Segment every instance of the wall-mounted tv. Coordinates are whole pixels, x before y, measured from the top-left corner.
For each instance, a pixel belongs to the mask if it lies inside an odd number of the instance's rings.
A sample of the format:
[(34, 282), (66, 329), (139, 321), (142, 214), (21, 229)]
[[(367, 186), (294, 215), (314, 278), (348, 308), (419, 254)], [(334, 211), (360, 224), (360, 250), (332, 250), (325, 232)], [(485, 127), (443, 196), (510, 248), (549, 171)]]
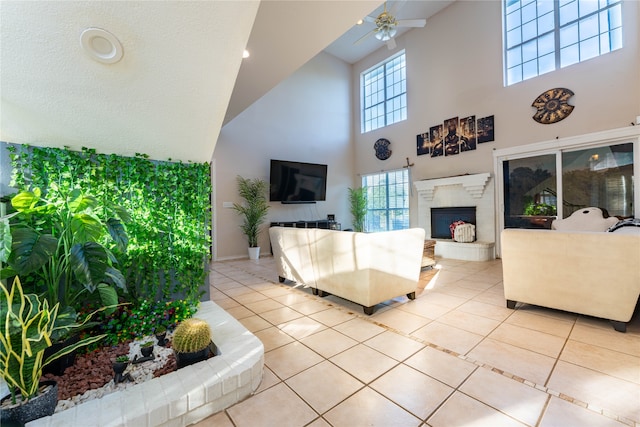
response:
[(272, 159), (270, 169), (270, 201), (278, 201), (284, 203), (312, 203), (318, 201), (326, 201), (327, 165), (301, 162), (278, 160)]

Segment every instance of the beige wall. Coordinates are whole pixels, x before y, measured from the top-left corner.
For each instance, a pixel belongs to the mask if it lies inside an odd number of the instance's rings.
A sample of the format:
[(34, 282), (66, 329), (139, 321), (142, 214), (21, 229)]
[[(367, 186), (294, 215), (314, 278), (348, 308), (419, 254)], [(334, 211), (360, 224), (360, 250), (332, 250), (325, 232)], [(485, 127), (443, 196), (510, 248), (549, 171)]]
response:
[[(352, 133), (350, 68), (348, 64), (328, 54), (320, 54), (250, 107), (223, 128), (214, 152), (214, 245), (218, 259), (247, 256), (247, 242), (239, 227), (241, 220), (234, 210), (222, 207), (224, 201), (240, 202), (235, 181), (237, 175), (252, 178), (269, 179), (270, 159), (275, 159), (328, 164), (327, 200), (314, 204), (288, 205), (272, 202), (267, 222), (327, 219), (327, 214), (334, 214), (344, 228), (352, 226), (347, 203), (348, 188), (356, 186), (353, 177), (353, 158), (350, 138)], [(264, 252), (269, 252), (268, 232), (263, 232), (259, 242)]]
[[(214, 211), (215, 245), (219, 259), (246, 256), (246, 240), (238, 228), (240, 220), (233, 210), (221, 208), (224, 201), (238, 201), (234, 179), (237, 174), (268, 179), (270, 158), (325, 163), (329, 165), (328, 201), (312, 205), (293, 206), (273, 203), (269, 220), (308, 220), (322, 218), (333, 212), (344, 227), (351, 227), (347, 201), (347, 188), (359, 185), (361, 174), (401, 168), (408, 157), (415, 165), (412, 170), (413, 180), (442, 177), (465, 173), (493, 172), (492, 150), (628, 126), (640, 113), (640, 46), (638, 41), (640, 8), (637, 1), (625, 1), (623, 5), (624, 45), (623, 49), (508, 87), (503, 87), (501, 1), (458, 1), (429, 20), (425, 28), (412, 30), (397, 40), (398, 48), (390, 52), (385, 46), (352, 67), (327, 54), (320, 54), (223, 128), (214, 153)], [(376, 131), (360, 134), (359, 76), (361, 72), (381, 62), (400, 49), (406, 49), (408, 84), (408, 120)], [(478, 145), (477, 150), (448, 157), (416, 156), (416, 135), (451, 117), (469, 117), (495, 116), (495, 141)], [(535, 110), (530, 103), (543, 92), (554, 87), (567, 87), (576, 93), (569, 102), (576, 107), (569, 117), (555, 125), (540, 125), (532, 119)], [(383, 162), (375, 158), (373, 144), (380, 137), (390, 139), (393, 155)], [(416, 225), (417, 197), (415, 190), (411, 202), (411, 224)], [(260, 244), (268, 249), (266, 232)]]
[[(397, 40), (398, 49), (405, 49), (407, 58), (408, 120), (362, 135), (359, 131), (359, 87), (353, 86), (354, 110), (355, 175), (403, 167), (407, 156), (415, 165), (412, 171), (413, 180), (443, 177), (463, 173), (493, 172), (492, 150), (627, 126), (640, 114), (640, 51), (638, 39), (640, 14), (638, 1), (626, 1), (623, 5), (624, 49), (507, 87), (503, 86), (502, 70), (501, 1), (464, 1), (460, 0), (427, 21), (425, 28), (413, 30)], [(476, 150), (452, 156), (432, 158), (416, 155), (416, 136), (449, 118), (495, 115), (495, 142), (479, 144)], [(554, 87), (567, 87), (576, 94), (569, 101), (575, 108), (571, 115), (563, 121), (543, 126), (532, 119), (535, 110), (530, 103), (543, 92)], [(357, 82), (361, 72), (379, 63), (393, 53), (384, 47), (353, 66), (352, 78)], [(372, 145), (380, 137), (390, 139), (393, 153), (390, 159), (382, 161), (375, 158)], [(411, 223), (418, 224), (415, 215), (417, 202), (415, 191), (411, 203)]]

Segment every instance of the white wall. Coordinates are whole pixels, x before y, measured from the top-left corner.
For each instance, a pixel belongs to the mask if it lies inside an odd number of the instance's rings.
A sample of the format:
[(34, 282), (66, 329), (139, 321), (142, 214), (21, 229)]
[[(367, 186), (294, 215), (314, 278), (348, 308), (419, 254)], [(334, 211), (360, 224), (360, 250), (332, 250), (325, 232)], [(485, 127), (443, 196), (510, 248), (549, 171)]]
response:
[[(348, 188), (356, 185), (353, 179), (353, 158), (351, 140), (352, 133), (350, 66), (337, 58), (324, 53), (319, 55), (255, 103), (223, 128), (213, 155), (214, 185), (214, 244), (217, 259), (247, 256), (247, 242), (239, 227), (242, 221), (234, 210), (221, 207), (224, 201), (240, 202), (235, 181), (237, 175), (249, 178), (269, 179), (270, 159), (276, 159), (328, 164), (327, 200), (314, 204), (288, 205), (272, 202), (267, 221), (292, 221), (326, 219), (327, 214), (334, 214), (344, 228), (351, 227), (351, 219), (348, 208)], [(269, 252), (268, 232), (263, 232), (259, 241), (263, 251)]]
[[(408, 157), (415, 165), (412, 171), (413, 180), (443, 177), (466, 173), (493, 172), (492, 150), (627, 126), (640, 114), (640, 50), (638, 41), (640, 9), (637, 1), (626, 1), (623, 5), (624, 49), (507, 87), (503, 87), (501, 1), (465, 1), (459, 0), (428, 20), (424, 28), (412, 30), (397, 40), (398, 50), (390, 51), (384, 47), (353, 66), (352, 78), (357, 82), (361, 72), (379, 63), (400, 49), (405, 49), (407, 58), (408, 120), (362, 135), (359, 131), (359, 87), (353, 86), (356, 167), (354, 172), (358, 174), (401, 168)], [(430, 127), (453, 117), (463, 118), (472, 115), (477, 118), (495, 115), (495, 141), (478, 145), (476, 150), (446, 157), (416, 156), (416, 135), (428, 131)], [(566, 87), (576, 93), (568, 102), (576, 107), (571, 115), (563, 121), (543, 126), (532, 119), (535, 109), (531, 105), (534, 99), (543, 92), (554, 87)], [(383, 161), (376, 159), (372, 148), (375, 141), (382, 137), (389, 139), (393, 153), (390, 159)], [(416, 225), (417, 197), (415, 190), (411, 203), (411, 224)]]

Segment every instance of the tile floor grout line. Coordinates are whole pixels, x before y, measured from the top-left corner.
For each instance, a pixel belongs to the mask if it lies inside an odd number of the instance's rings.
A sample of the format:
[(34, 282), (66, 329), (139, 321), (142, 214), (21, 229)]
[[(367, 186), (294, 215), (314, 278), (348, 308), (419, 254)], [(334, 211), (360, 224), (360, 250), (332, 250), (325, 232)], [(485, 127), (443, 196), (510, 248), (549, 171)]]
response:
[[(563, 393), (554, 391), (545, 386), (534, 383), (518, 376), (484, 363), (479, 362), (469, 357), (414, 336), (359, 314), (348, 308), (326, 302), (311, 295), (304, 294), (311, 299), (323, 303), (338, 310), (376, 325), (406, 338), (412, 339), (434, 349), (448, 354), (453, 355), (478, 367), (486, 369), (527, 386), (545, 393), (549, 396), (558, 398), (594, 413), (630, 426), (640, 425), (640, 420), (632, 420), (617, 414), (604, 408), (600, 408), (577, 399)], [(270, 279), (242, 270), (248, 274), (266, 281), (276, 286), (286, 289), (292, 290), (292, 288), (283, 283), (277, 283)], [(554, 367), (557, 363), (559, 357), (555, 358)], [(575, 327), (575, 320), (572, 329)], [(485, 334), (484, 338), (488, 338)], [(239, 267), (233, 267), (239, 269)]]

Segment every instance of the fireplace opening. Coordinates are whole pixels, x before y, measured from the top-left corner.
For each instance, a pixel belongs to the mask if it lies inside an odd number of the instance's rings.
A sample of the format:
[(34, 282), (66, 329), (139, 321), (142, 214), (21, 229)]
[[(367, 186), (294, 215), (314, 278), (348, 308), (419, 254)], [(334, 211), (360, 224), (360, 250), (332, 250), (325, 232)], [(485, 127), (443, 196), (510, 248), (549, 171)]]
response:
[(456, 221), (462, 221), (476, 225), (476, 206), (470, 207), (457, 207), (435, 208), (431, 208), (431, 238), (446, 239), (452, 240), (451, 233), (449, 226)]

